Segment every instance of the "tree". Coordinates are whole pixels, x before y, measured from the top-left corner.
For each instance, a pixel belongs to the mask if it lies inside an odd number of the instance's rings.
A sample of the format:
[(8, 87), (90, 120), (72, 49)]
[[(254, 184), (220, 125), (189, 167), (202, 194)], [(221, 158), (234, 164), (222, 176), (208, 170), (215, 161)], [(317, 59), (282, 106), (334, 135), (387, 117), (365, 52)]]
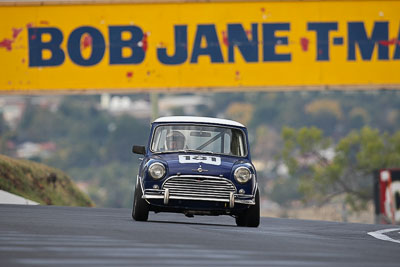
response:
[(284, 148), (282, 152), (282, 157), (289, 169), (290, 175), (299, 179), (299, 191), (304, 194), (305, 200), (312, 200), (323, 203), (335, 196), (344, 194), (346, 204), (349, 204), (352, 210), (357, 211), (365, 209), (368, 201), (372, 199), (372, 179), (373, 171), (378, 169), (396, 167), (400, 165), (400, 131), (391, 136), (385, 133), (381, 134), (378, 130), (365, 127), (358, 131), (353, 131), (339, 141), (335, 148), (334, 156), (330, 158), (327, 152), (331, 144), (331, 140), (323, 136), (322, 131), (314, 127), (297, 130), (290, 128), (283, 128), (282, 135), (284, 142)]
[(7, 143), (13, 138), (14, 134), (9, 128), (3, 116), (3, 113), (0, 112), (0, 153), (5, 154), (9, 152), (9, 147), (8, 149)]
[(245, 125), (248, 125), (253, 115), (253, 109), (254, 109), (252, 105), (248, 103), (238, 102), (232, 102), (228, 107), (226, 111), (227, 116)]

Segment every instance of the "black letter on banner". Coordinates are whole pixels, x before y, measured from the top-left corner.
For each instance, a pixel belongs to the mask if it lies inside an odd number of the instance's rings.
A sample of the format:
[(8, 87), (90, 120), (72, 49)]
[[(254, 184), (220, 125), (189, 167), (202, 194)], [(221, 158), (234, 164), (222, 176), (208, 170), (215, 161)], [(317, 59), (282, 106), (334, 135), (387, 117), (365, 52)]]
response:
[(375, 22), (371, 38), (368, 38), (365, 29), (363, 22), (348, 22), (348, 60), (356, 60), (356, 56), (355, 47), (357, 42), (360, 49), (362, 60), (371, 60), (372, 54), (377, 43), (378, 45), (378, 60), (389, 60), (389, 51), (388, 46), (385, 46), (379, 43), (379, 41), (388, 41), (388, 22)]
[[(211, 24), (206, 25), (198, 25), (191, 59), (191, 63), (197, 63), (199, 55), (209, 55), (211, 59), (211, 62), (216, 63), (223, 63), (223, 58), (219, 43), (217, 34), (215, 29), (215, 25)], [(205, 48), (201, 48), (201, 43), (203, 36), (208, 44)]]
[(329, 59), (329, 31), (334, 30), (336, 31), (338, 27), (338, 23), (334, 22), (328, 23), (330, 22), (327, 22), (323, 23), (308, 23), (308, 31), (316, 31), (317, 37), (317, 61), (328, 61)]
[(228, 24), (228, 45), (229, 43), (228, 52), (228, 62), (234, 62), (234, 47), (237, 46), (243, 57), (246, 62), (258, 62), (258, 24), (252, 24), (252, 39), (250, 42), (246, 33), (241, 24)]
[[(134, 26), (109, 26), (110, 46), (110, 64), (138, 64), (144, 61), (145, 55), (143, 48), (138, 46), (138, 42), (143, 41), (143, 32), (140, 27)], [(127, 47), (132, 51), (132, 55), (129, 57), (123, 57), (122, 53), (123, 47)], [(122, 40), (122, 32), (131, 32), (131, 38), (128, 40)]]
[[(99, 63), (102, 59), (104, 55), (105, 49), (105, 41), (100, 31), (95, 28), (91, 27), (79, 27), (72, 32), (69, 38), (68, 43), (68, 52), (71, 59), (75, 64), (83, 66), (91, 66)], [(81, 52), (81, 39), (83, 34), (85, 33), (90, 35), (92, 39), (92, 51), (91, 56), (87, 59), (83, 59)]]
[(275, 45), (288, 45), (288, 37), (276, 37), (275, 34), (276, 31), (290, 31), (290, 23), (267, 23), (269, 24), (263, 23), (263, 62), (270, 61), (291, 61), (291, 54), (276, 54), (275, 49)]
[(167, 55), (167, 49), (165, 48), (158, 48), (157, 51), (157, 56), (159, 61), (164, 64), (169, 65), (176, 65), (184, 63), (187, 59), (188, 54), (187, 49), (187, 25), (177, 25), (173, 28), (175, 28), (175, 54), (172, 56)]
[[(56, 28), (51, 27), (47, 28), (28, 28), (29, 52), (29, 67), (50, 66), (57, 66), (63, 63), (65, 59), (65, 55), (63, 51), (60, 47), (63, 40), (63, 35), (61, 31)], [(42, 54), (43, 50), (47, 50), (51, 52), (51, 58), (47, 59), (43, 59), (43, 55)], [(51, 36), (51, 40), (48, 42), (42, 42), (42, 34), (48, 34)]]

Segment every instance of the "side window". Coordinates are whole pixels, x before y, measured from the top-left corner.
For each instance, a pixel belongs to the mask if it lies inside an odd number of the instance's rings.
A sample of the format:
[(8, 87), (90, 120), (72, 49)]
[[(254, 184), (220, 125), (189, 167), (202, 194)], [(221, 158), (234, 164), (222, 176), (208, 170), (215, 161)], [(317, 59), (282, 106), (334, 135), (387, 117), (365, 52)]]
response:
[(160, 131), (157, 129), (154, 133), (154, 134), (152, 142), (151, 150), (156, 151), (158, 150), (158, 146), (160, 137)]
[(231, 133), (225, 132), (224, 135), (224, 139), (223, 137), (224, 142), (223, 147), (224, 145), (224, 153), (227, 154), (233, 154), (231, 148)]
[(158, 145), (158, 149), (159, 151), (163, 151), (166, 150), (165, 143), (166, 145), (166, 140), (167, 130), (165, 129), (163, 129), (160, 134), (160, 143)]
[(244, 144), (243, 136), (240, 130), (232, 130), (232, 136), (231, 149), (231, 153), (234, 155), (239, 156), (243, 156), (246, 154)]
[(167, 132), (166, 129), (163, 129), (159, 127), (156, 131), (154, 137), (152, 145), (152, 150), (155, 151), (161, 151), (165, 150), (165, 140)]

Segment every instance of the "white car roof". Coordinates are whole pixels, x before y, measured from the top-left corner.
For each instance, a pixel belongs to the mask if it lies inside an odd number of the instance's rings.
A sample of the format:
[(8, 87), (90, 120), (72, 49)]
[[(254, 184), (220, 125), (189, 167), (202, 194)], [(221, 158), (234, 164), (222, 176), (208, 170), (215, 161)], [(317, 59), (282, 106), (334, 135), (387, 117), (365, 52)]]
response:
[(226, 125), (240, 127), (245, 127), (244, 125), (238, 122), (231, 120), (215, 118), (207, 117), (186, 116), (170, 116), (166, 117), (161, 117), (157, 119), (154, 121), (155, 123), (164, 122), (185, 122), (204, 123), (208, 123)]

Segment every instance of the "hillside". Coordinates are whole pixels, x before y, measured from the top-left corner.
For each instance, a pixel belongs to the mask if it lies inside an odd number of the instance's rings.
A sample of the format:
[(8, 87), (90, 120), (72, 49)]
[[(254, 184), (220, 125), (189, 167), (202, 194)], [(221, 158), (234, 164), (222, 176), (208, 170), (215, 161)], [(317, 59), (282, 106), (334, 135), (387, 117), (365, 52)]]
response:
[[(138, 156), (131, 153), (132, 144), (143, 145), (148, 143), (150, 118), (144, 118), (143, 114), (150, 116), (150, 112), (136, 111), (137, 103), (145, 103), (151, 109), (149, 94), (114, 95), (109, 96), (114, 99), (129, 98), (132, 104), (128, 110), (115, 110), (101, 106), (101, 95), (35, 96), (3, 96), (0, 101), (0, 153), (12, 157), (27, 158), (61, 169), (82, 185), (96, 206), (101, 207), (132, 208), (133, 190), (139, 165)], [(331, 137), (334, 145), (354, 130), (358, 131), (367, 125), (372, 128), (391, 135), (400, 130), (400, 91), (345, 91), (326, 90), (321, 92), (232, 92), (187, 94), (160, 94), (159, 110), (160, 116), (173, 115), (189, 115), (219, 117), (236, 120), (248, 126), (252, 159), (258, 163), (257, 168), (262, 195), (282, 205), (300, 198), (296, 176), (291, 185), (285, 177), (280, 178), (285, 169), (279, 160), (283, 148), (282, 129), (288, 127), (297, 129), (314, 126), (322, 130), (325, 137)], [(196, 107), (189, 105), (190, 101), (181, 102), (175, 101), (176, 106), (162, 105), (164, 99), (169, 104), (182, 96), (203, 99), (201, 104)], [(39, 149), (33, 154), (26, 154), (26, 144), (33, 144)]]
[(0, 154), (0, 189), (21, 196), (39, 203), (45, 205), (74, 206), (93, 206), (93, 204), (89, 197), (80, 191), (67, 175), (58, 169), (52, 168), (45, 165), (26, 160), (15, 159)]

